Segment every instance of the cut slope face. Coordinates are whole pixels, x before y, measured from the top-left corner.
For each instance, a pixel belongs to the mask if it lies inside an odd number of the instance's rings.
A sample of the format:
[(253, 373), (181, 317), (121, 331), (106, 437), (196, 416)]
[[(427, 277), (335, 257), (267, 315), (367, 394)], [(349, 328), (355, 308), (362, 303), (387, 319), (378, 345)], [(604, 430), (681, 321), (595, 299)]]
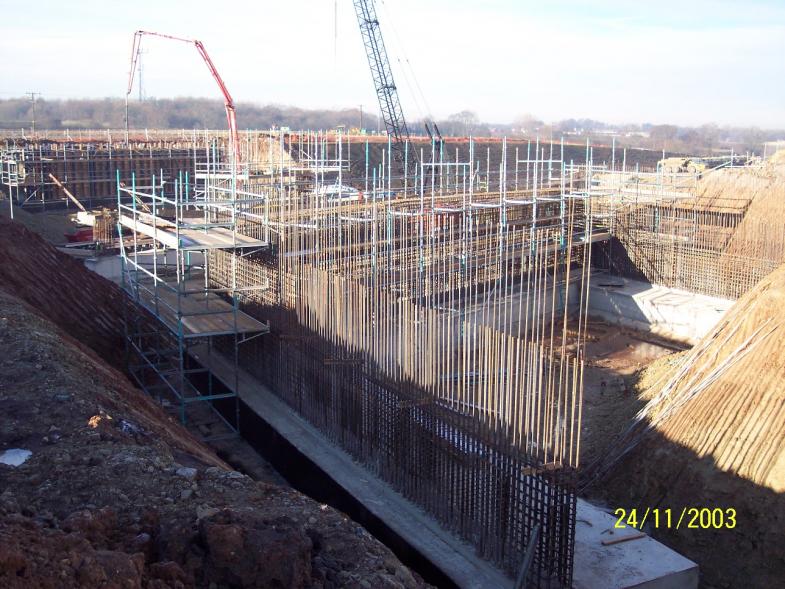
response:
[(607, 472), (619, 459), (632, 452), (654, 432), (668, 441), (693, 451), (699, 458), (710, 457), (717, 468), (778, 492), (785, 491), (785, 386), (785, 349), (780, 342), (785, 328), (785, 265), (763, 280), (737, 302), (713, 330), (678, 363), (659, 390), (648, 392), (651, 399), (636, 417), (635, 421), (601, 465), (594, 465), (598, 473)]
[(390, 587), (412, 589), (427, 586), (386, 548), (346, 516), (295, 491), (250, 478), (230, 468), (115, 368), (123, 365), (123, 294), (115, 285), (94, 274), (18, 224), (0, 219), (0, 456), (10, 451), (0, 463), (0, 587), (10, 589), (36, 587), (78, 588), (291, 587)]
[[(655, 536), (700, 565), (704, 587), (780, 587), (785, 574), (785, 449), (785, 349), (781, 343), (785, 330), (785, 266), (779, 267), (739, 300), (720, 323), (691, 351), (649, 367), (640, 382), (650, 384), (642, 396), (650, 400), (605, 458), (587, 468), (585, 481), (592, 481), (591, 493), (602, 496), (612, 508), (673, 510), (674, 524), (650, 530)], [(675, 521), (684, 509), (734, 510), (734, 525), (677, 527)]]
[(0, 217), (0, 287), (32, 306), (75, 339), (94, 350), (111, 365), (116, 367), (124, 365), (125, 350), (123, 305), (125, 296), (119, 287), (85, 268), (81, 261), (58, 251), (38, 235), (21, 224)]

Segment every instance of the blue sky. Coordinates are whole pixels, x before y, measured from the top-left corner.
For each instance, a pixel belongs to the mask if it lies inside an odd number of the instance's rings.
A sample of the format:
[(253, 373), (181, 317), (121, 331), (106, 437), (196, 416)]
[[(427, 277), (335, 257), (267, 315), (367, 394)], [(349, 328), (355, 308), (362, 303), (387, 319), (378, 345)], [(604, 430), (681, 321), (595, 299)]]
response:
[[(691, 125), (710, 123), (785, 128), (785, 1), (636, 1), (377, 0), (377, 10), (407, 117), (416, 118), (429, 113), (438, 118), (469, 108), (485, 120), (507, 122), (528, 112), (548, 121), (571, 117), (587, 117), (613, 122), (646, 122)], [(29, 91), (41, 92), (45, 99), (124, 95), (133, 33), (138, 28), (202, 39), (236, 100), (317, 108), (362, 106), (370, 112), (377, 106), (351, 0), (305, 0), (240, 2), (141, 0), (130, 2), (88, 0), (23, 2), (0, 0), (3, 17), (0, 26), (0, 97), (18, 96)], [(146, 96), (218, 96), (215, 85), (192, 47), (148, 38), (143, 57), (143, 83)]]

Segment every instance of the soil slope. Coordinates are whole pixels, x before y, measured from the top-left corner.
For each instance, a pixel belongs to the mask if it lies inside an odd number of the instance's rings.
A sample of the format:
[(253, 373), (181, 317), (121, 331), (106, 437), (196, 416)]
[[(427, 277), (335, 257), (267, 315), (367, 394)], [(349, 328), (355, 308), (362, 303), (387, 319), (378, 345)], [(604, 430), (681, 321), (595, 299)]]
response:
[(0, 287), (29, 304), (80, 342), (97, 351), (101, 357), (114, 366), (122, 366), (124, 362), (124, 317), (123, 313), (124, 295), (119, 287), (86, 269), (81, 261), (58, 251), (40, 236), (19, 223), (0, 217)]
[(13, 447), (33, 452), (21, 466), (0, 465), (0, 586), (5, 587), (312, 587), (420, 587), (423, 583), (398, 562), (391, 552), (344, 515), (288, 489), (255, 481), (230, 469), (126, 381), (124, 377), (16, 299), (0, 291), (0, 453)]
[[(127, 380), (124, 374), (105, 361), (122, 357), (115, 330), (121, 298), (115, 287), (97, 277), (21, 227), (0, 221), (0, 587), (102, 587), (106, 588), (221, 587), (421, 587), (425, 584), (361, 527), (336, 510), (313, 501), (293, 490), (253, 479), (229, 467)], [(9, 449), (31, 452), (24, 462), (10, 460)]]
[(683, 507), (735, 508), (737, 524), (731, 529), (684, 529), (658, 532), (668, 543), (699, 562), (707, 586), (735, 586), (768, 587), (780, 586), (785, 572), (785, 392), (785, 349), (781, 343), (785, 330), (785, 266), (781, 266), (740, 299), (708, 336), (688, 353), (683, 354), (665, 373), (645, 396), (651, 399), (639, 414), (637, 422), (629, 428), (599, 465), (595, 464), (586, 474), (594, 476), (593, 493), (602, 491), (614, 507), (671, 508), (680, 512)]

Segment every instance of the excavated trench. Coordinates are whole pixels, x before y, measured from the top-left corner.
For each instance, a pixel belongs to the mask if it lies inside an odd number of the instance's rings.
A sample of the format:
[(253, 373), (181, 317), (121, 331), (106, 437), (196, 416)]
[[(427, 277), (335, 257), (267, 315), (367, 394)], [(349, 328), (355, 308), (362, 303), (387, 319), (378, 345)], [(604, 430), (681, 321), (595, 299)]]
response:
[[(318, 502), (329, 505), (345, 513), (393, 551), (404, 564), (414, 570), (426, 581), (438, 587), (448, 588), (457, 586), (441, 568), (425, 556), (405, 538), (398, 534), (380, 518), (375, 515), (360, 501), (334, 480), (332, 476), (303, 453), (292, 441), (282, 435), (261, 416), (241, 400), (239, 404), (239, 428), (243, 439), (252, 447), (294, 488)], [(214, 407), (227, 420), (231, 419), (235, 410), (233, 401), (214, 401)], [(198, 387), (206, 390), (205, 378), (197, 376), (191, 380)], [(214, 394), (229, 390), (218, 382), (212, 384)], [(196, 361), (191, 360), (193, 368), (199, 366)]]

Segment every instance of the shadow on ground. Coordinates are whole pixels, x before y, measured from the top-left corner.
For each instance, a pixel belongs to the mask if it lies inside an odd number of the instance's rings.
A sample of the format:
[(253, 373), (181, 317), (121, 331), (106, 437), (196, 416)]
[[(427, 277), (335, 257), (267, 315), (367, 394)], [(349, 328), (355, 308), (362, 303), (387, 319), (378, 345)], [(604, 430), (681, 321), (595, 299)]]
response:
[(673, 509), (673, 526), (684, 508), (722, 508), (727, 523), (727, 509), (735, 510), (735, 526), (704, 529), (688, 527), (690, 517), (686, 516), (679, 529), (653, 528), (643, 529), (654, 537), (700, 564), (701, 588), (728, 588), (743, 587), (766, 588), (781, 587), (785, 578), (785, 494), (775, 492), (717, 468), (711, 456), (700, 457), (689, 449), (654, 433), (615, 466), (609, 475), (587, 487), (585, 494), (588, 499), (602, 503), (609, 508), (636, 508), (644, 511), (648, 508)]

